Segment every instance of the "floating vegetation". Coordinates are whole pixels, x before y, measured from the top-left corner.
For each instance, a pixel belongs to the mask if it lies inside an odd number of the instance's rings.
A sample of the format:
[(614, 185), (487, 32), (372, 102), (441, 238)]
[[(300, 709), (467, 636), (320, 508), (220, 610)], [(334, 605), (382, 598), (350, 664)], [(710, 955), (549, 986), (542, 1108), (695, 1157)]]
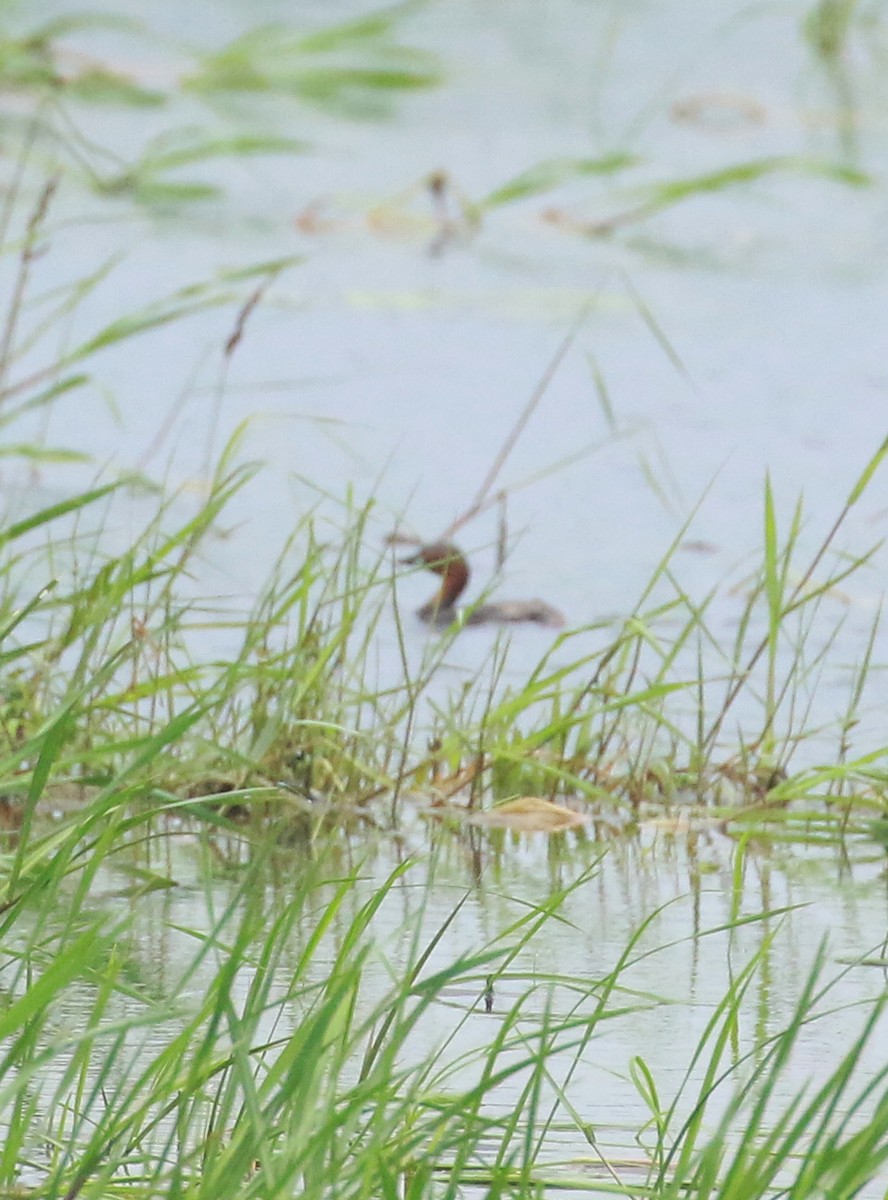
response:
[(69, 52), (59, 45), (67, 35), (93, 30), (114, 30), (141, 36), (145, 29), (140, 23), (110, 14), (87, 14), (56, 18), (16, 38), (5, 33), (0, 39), (0, 80), (4, 89), (15, 91), (24, 90), (49, 91), (68, 98), (94, 103), (111, 103), (142, 107), (156, 107), (165, 103), (166, 97), (162, 92), (142, 86), (130, 76), (96, 60)]
[(637, 200), (613, 216), (590, 220), (573, 216), (557, 208), (549, 209), (544, 215), (545, 221), (566, 231), (593, 237), (609, 236), (621, 227), (644, 221), (657, 214), (699, 196), (720, 193), (753, 183), (776, 174), (812, 175), (851, 187), (871, 186), (872, 180), (863, 172), (843, 164), (785, 157), (776, 157), (742, 163), (735, 163), (720, 169), (692, 177), (657, 183), (637, 190)]
[(94, 189), (107, 195), (125, 195), (144, 205), (163, 206), (218, 197), (216, 184), (175, 178), (180, 169), (213, 159), (300, 153), (306, 149), (306, 140), (268, 130), (266, 124), (235, 130), (190, 125), (170, 129), (170, 119), (127, 162), (82, 132), (74, 105), (79, 102), (146, 108), (170, 107), (189, 92), (211, 97), (246, 92), (298, 99), (350, 119), (388, 116), (398, 94), (437, 86), (443, 76), (434, 54), (404, 46), (397, 39), (397, 26), (414, 5), (407, 3), (309, 33), (280, 24), (253, 29), (221, 51), (196, 55), (194, 64), (168, 79), (164, 88), (149, 87), (107, 63), (65, 48), (65, 37), (93, 29), (117, 32), (148, 42), (150, 33), (142, 23), (113, 15), (85, 14), (54, 19), (22, 36), (0, 38), (0, 81), (4, 88), (33, 97), (35, 104), (34, 128), (23, 127), (25, 139), (35, 139), (36, 133), (55, 145), (56, 156), (73, 165)]
[(297, 139), (275, 136), (245, 134), (220, 138), (210, 138), (199, 130), (179, 130), (174, 133), (158, 136), (147, 145), (138, 160), (128, 164), (118, 173), (101, 177), (93, 174), (93, 183), (97, 191), (110, 195), (125, 195), (143, 204), (165, 204), (207, 199), (220, 195), (221, 188), (207, 183), (179, 180), (168, 176), (184, 167), (221, 158), (245, 158), (258, 155), (291, 154), (304, 152), (305, 143)]
[(481, 813), (472, 814), (467, 818), (473, 823), (487, 827), (528, 833), (541, 832), (550, 834), (581, 827), (590, 821), (589, 812), (579, 812), (541, 797), (527, 796), (505, 801)]
[(278, 24), (253, 29), (216, 53), (204, 56), (199, 70), (186, 79), (186, 86), (198, 92), (248, 92), (286, 95), (319, 106), (338, 115), (354, 118), (379, 118), (390, 113), (393, 94), (438, 86), (443, 75), (433, 54), (401, 45), (395, 38), (397, 25), (411, 6), (402, 5), (308, 34)]
[(483, 211), (553, 190), (581, 178), (613, 175), (639, 164), (639, 157), (625, 153), (614, 153), (601, 158), (585, 159), (554, 159), (539, 163), (499, 186), (477, 203)]

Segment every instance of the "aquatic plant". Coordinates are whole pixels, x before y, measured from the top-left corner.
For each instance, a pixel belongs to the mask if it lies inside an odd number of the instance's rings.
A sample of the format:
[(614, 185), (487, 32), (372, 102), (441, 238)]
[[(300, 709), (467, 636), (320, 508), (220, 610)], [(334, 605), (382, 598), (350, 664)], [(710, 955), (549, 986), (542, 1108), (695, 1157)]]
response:
[(401, 4), (309, 33), (275, 24), (254, 28), (214, 54), (203, 54), (199, 69), (186, 80), (186, 86), (202, 93), (227, 92), (270, 93), (292, 96), (344, 116), (362, 119), (385, 116), (390, 112), (394, 94), (432, 87), (441, 82), (441, 71), (434, 54), (400, 44), (396, 37), (398, 24), (415, 4)]
[[(398, 940), (379, 936), (386, 905), (443, 887), (441, 861), (449, 845), (476, 865), (478, 845), (508, 854), (516, 829), (547, 830), (550, 861), (560, 866), (608, 843), (617, 854), (651, 813), (670, 830), (715, 823), (730, 839), (730, 922), (687, 935), (727, 939), (779, 913), (743, 914), (744, 881), (756, 844), (827, 844), (880, 861), (884, 852), (888, 746), (860, 739), (860, 718), (878, 690), (877, 613), (829, 730), (807, 710), (835, 648), (826, 601), (872, 555), (839, 542), (884, 463), (888, 442), (864, 452), (842, 508), (809, 549), (801, 500), (784, 515), (769, 476), (762, 481), (761, 553), (746, 575), (729, 634), (709, 616), (721, 578), (701, 600), (685, 590), (675, 555), (694, 518), (676, 533), (637, 599), (620, 616), (554, 635), (529, 673), (510, 676), (504, 640), (457, 677), (450, 666), (459, 621), (429, 637), (404, 609), (403, 582), (372, 507), (344, 490), (334, 525), (313, 510), (298, 512), (251, 604), (206, 594), (200, 556), (242, 491), (263, 482), (236, 429), (220, 453), (208, 428), (206, 490), (188, 502), (152, 478), (108, 474), (45, 501), (27, 490), (0, 533), (0, 1186), (18, 1197), (318, 1197), (535, 1196), (566, 1189), (656, 1200), (851, 1197), (885, 1176), (888, 1094), (877, 1037), (885, 1003), (864, 1001), (845, 1019), (835, 1061), (801, 1087), (791, 1067), (809, 1029), (837, 1005), (824, 951), (801, 971), (786, 1021), (745, 1027), (751, 990), (782, 935), (768, 926), (760, 952), (731, 962), (732, 980), (674, 1086), (642, 1053), (630, 1054), (625, 1071), (644, 1107), (630, 1156), (614, 1145), (580, 1085), (581, 1071), (610, 1027), (650, 1015), (675, 998), (636, 992), (630, 972), (655, 947), (658, 913), (650, 913), (611, 961), (566, 972), (540, 966), (587, 873), (535, 900), (518, 895), (506, 931), (450, 948), (460, 901), (437, 923), (415, 902)], [(416, 6), (402, 5), (313, 32), (279, 25), (250, 31), (217, 50), (188, 52), (184, 79), (158, 92), (101, 63), (73, 68), (64, 51), (65, 20), (2, 40), (0, 69), (7, 87), (38, 101), (9, 168), (17, 178), (1, 219), (8, 302), (0, 320), (0, 455), (33, 470), (89, 461), (87, 452), (24, 429), (29, 417), (71, 402), (87, 387), (96, 357), (150, 331), (227, 305), (232, 317), (216, 348), (222, 375), (290, 254), (183, 286), (85, 332), (71, 320), (115, 274), (112, 259), (32, 302), (36, 261), (45, 253), (58, 174), (28, 174), (48, 132), (54, 171), (77, 163), (77, 177), (103, 196), (151, 207), (218, 193), (177, 173), (224, 155), (302, 152), (306, 145), (248, 117), (245, 128), (164, 125), (120, 160), (83, 137), (67, 102), (86, 99), (160, 108), (189, 93), (191, 104), (284, 98), (350, 119), (385, 116), (399, 97), (437, 85), (445, 73), (436, 56), (402, 42), (401, 22)], [(693, 199), (806, 172), (853, 187), (869, 181), (862, 171), (790, 154), (753, 157), (607, 194), (606, 220), (548, 218), (571, 233), (599, 236)], [(585, 179), (623, 184), (638, 158), (623, 149), (545, 159), (459, 206), (461, 227)], [(811, 27), (821, 57), (842, 55), (859, 8), (824, 0)], [(155, 497), (155, 509), (122, 547), (103, 532), (136, 491)], [(460, 523), (496, 501), (497, 472), (536, 404), (537, 388)], [(374, 666), (383, 621), (402, 669), (396, 682), (380, 685)], [(367, 884), (378, 846), (394, 846), (405, 860), (380, 883)], [(634, 307), (674, 364), (681, 360), (636, 294)], [(421, 178), (431, 198), (456, 185), (439, 169)], [(601, 409), (614, 422), (606, 381), (593, 368)], [(867, 961), (884, 970), (884, 946)], [(410, 837), (429, 854), (407, 855)]]
[[(667, 998), (634, 994), (629, 973), (641, 958), (670, 951), (649, 943), (658, 915), (650, 914), (612, 963), (591, 974), (541, 970), (534, 950), (587, 874), (540, 905), (520, 906), (511, 927), (493, 939), (443, 953), (462, 903), (431, 929), (418, 910), (405, 945), (383, 957), (374, 937), (384, 910), (422, 869), (406, 863), (376, 887), (359, 886), (359, 873), (266, 840), (249, 847), (215, 834), (175, 836), (181, 803), (161, 797), (132, 808), (123, 769), (117, 785), (5, 860), (7, 875), (0, 921), (5, 1001), (0, 1018), (0, 1181), (19, 1195), (99, 1197), (134, 1185), (146, 1196), (443, 1196), (474, 1186), (525, 1196), (566, 1189), (661, 1199), (688, 1194), (759, 1200), (779, 1185), (804, 1200), (824, 1193), (849, 1198), (882, 1173), (888, 1152), (888, 1069), (866, 1065), (884, 1003), (862, 1006), (857, 1031), (814, 1088), (794, 1094), (792, 1064), (797, 1044), (814, 1021), (830, 1016), (831, 988), (821, 957), (803, 980), (786, 1026), (759, 1039), (737, 1038), (741, 1012), (766, 950), (744, 963), (689, 1054), (687, 1071), (674, 1096), (662, 1096), (655, 1066), (637, 1056), (626, 1065), (649, 1113), (632, 1156), (609, 1145), (611, 1131), (579, 1081), (602, 1031), (650, 1011)], [(203, 897), (208, 923), (197, 929), (177, 922), (172, 901), (181, 882)], [(153, 962), (140, 913), (146, 907), (170, 960)], [(219, 906), (220, 870), (234, 876)], [(726, 939), (730, 927), (695, 934)], [(68, 1015), (75, 994), (79, 1017)]]
[(157, 37), (145, 22), (113, 14), (85, 12), (54, 18), (17, 35), (6, 32), (0, 39), (0, 79), (6, 89), (32, 101), (32, 111), (16, 118), (27, 153), (41, 156), (49, 169), (66, 171), (102, 195), (124, 196), (154, 208), (215, 198), (221, 189), (209, 181), (180, 178), (182, 168), (222, 158), (304, 153), (307, 141), (270, 128), (268, 112), (256, 121), (233, 123), (177, 122), (174, 111), (126, 157), (84, 132), (76, 106), (101, 104), (140, 109), (176, 109), (176, 101), (189, 92), (206, 98), (211, 106), (220, 95), (242, 92), (299, 100), (351, 119), (387, 116), (402, 93), (438, 86), (443, 74), (434, 54), (400, 44), (397, 28), (416, 5), (413, 1), (378, 10), (356, 19), (307, 30), (279, 24), (252, 29), (217, 52), (180, 48), (183, 64), (163, 85), (143, 83), (132, 73), (68, 47), (65, 39), (94, 29), (126, 35), (142, 48), (156, 44)]

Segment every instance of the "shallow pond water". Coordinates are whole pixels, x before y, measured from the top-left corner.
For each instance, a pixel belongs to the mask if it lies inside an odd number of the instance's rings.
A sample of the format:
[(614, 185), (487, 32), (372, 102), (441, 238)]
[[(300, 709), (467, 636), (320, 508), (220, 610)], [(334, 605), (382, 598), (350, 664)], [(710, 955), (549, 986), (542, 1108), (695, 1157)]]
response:
[[(673, 569), (682, 587), (697, 600), (716, 587), (710, 626), (728, 642), (740, 617), (745, 582), (760, 561), (763, 479), (770, 470), (783, 529), (804, 494), (803, 549), (812, 555), (888, 428), (888, 244), (885, 209), (888, 29), (878, 5), (861, 15), (836, 61), (817, 56), (803, 30), (813, 6), (517, 0), (508, 6), (460, 0), (415, 5), (397, 26), (397, 39), (437, 56), (441, 86), (394, 97), (384, 118), (361, 121), (279, 96), (178, 91), (177, 81), (198, 71), (202, 55), (266, 20), (320, 26), (330, 20), (329, 4), (155, 2), (147, 19), (135, 2), (114, 9), (150, 23), (150, 37), (88, 27), (65, 36), (66, 54), (94, 55), (171, 94), (162, 110), (60, 103), (84, 141), (132, 162), (152, 135), (185, 125), (216, 134), (259, 130), (304, 139), (305, 153), (196, 162), (171, 177), (210, 179), (223, 189), (216, 200), (164, 205), (93, 194), (83, 173), (67, 173), (48, 224), (48, 250), (32, 267), (37, 292), (83, 276), (113, 254), (123, 260), (79, 306), (65, 335), (72, 346), (106, 322), (220, 271), (295, 254), (302, 259), (270, 284), (228, 366), (221, 355), (245, 295), (95, 356), (90, 387), (15, 433), (90, 452), (90, 467), (43, 468), (40, 485), (65, 490), (106, 471), (135, 469), (200, 490), (225, 439), (246, 419), (243, 454), (267, 461), (261, 484), (239, 494), (206, 584), (246, 606), (290, 528), (313, 505), (334, 531), (347, 519), (338, 497), (375, 501), (369, 533), (379, 544), (396, 525), (433, 537), (468, 506), (528, 398), (584, 305), (590, 311), (501, 475), (512, 542), (502, 593), (546, 596), (578, 627), (629, 611), (673, 538), (699, 504)], [(467, 888), (471, 893), (441, 952), (482, 941), (509, 923), (517, 903), (543, 897), (608, 851), (551, 928), (545, 959), (600, 972), (653, 909), (664, 906), (648, 936), (670, 949), (636, 964), (631, 981), (640, 994), (665, 1000), (602, 1039), (576, 1086), (614, 1142), (640, 1122), (639, 1098), (626, 1077), (631, 1054), (644, 1056), (668, 1093), (737, 963), (780, 923), (749, 1016), (749, 1038), (780, 1028), (824, 933), (838, 963), (879, 946), (887, 908), (884, 857), (867, 843), (839, 860), (832, 850), (763, 848), (747, 859), (742, 910), (787, 910), (731, 935), (697, 936), (734, 916), (732, 844), (715, 832), (695, 841), (650, 827), (635, 841), (549, 843), (480, 837), (480, 878), (465, 840), (440, 848), (433, 889), (416, 867), (385, 908), (376, 936), (397, 960), (397, 936), (419, 917), (435, 929)], [(814, 727), (836, 717), (882, 599), (888, 558), (883, 548), (823, 604), (811, 636), (812, 655), (840, 628), (807, 718)], [(148, 968), (175, 971), (178, 928), (201, 925), (205, 891), (181, 887), (143, 897), (136, 925)], [(476, 202), (545, 161), (602, 159), (626, 155), (622, 169), (564, 176), (563, 185), (485, 209), (477, 226), (465, 222), (459, 195)], [(705, 188), (599, 237), (589, 225), (634, 212), (653, 186), (774, 161), (748, 184)], [(888, 492), (878, 476), (843, 529), (838, 548), (860, 556), (888, 530)], [(463, 531), (481, 585), (495, 576), (496, 512)], [(798, 1081), (844, 1036), (841, 1013), (805, 1032)], [(506, 676), (520, 680), (549, 644), (550, 634), (524, 629), (512, 635)], [(489, 655), (493, 634), (466, 630), (451, 650), (452, 680), (468, 675)], [(380, 687), (403, 670), (393, 615), (377, 631)], [(879, 993), (882, 972), (854, 967), (837, 989), (839, 1003)], [(883, 705), (873, 702), (856, 731), (860, 750), (885, 746)], [(71, 4), (41, 1), (11, 14), (13, 26), (73, 12)], [(31, 193), (60, 154), (47, 138), (32, 161)], [(411, 575), (398, 583), (405, 612), (427, 598), (426, 581)], [(448, 233), (443, 238), (429, 173), (445, 172)], [(367, 857), (366, 887), (388, 874), (392, 861), (382, 849)], [(812, 762), (835, 754), (832, 734), (800, 750)], [(428, 635), (409, 623), (406, 654), (419, 660)], [(123, 510), (105, 533), (125, 539), (131, 514)], [(351, 1), (335, 5), (337, 20), (371, 9)], [(571, 655), (596, 644), (591, 632), (570, 642)], [(873, 660), (888, 662), (888, 641), (878, 633)], [(413, 833), (418, 853), (429, 849), (426, 830)]]
[[(174, 90), (201, 70), (202, 57), (266, 19), (316, 28), (331, 18), (326, 5), (209, 6), (194, 0), (184, 8), (154, 4), (144, 37), (94, 27), (73, 31), (61, 42), (68, 56), (96, 56), (146, 85), (172, 88), (162, 110), (68, 103), (64, 111), (84, 138), (130, 163), (153, 136), (188, 127), (216, 137), (256, 130), (304, 139), (306, 153), (200, 162), (167, 173), (173, 181), (197, 177), (222, 187), (218, 200), (165, 206), (90, 194), (83, 175), (68, 177), (54, 206), (49, 251), (34, 267), (37, 286), (79, 278), (107, 256), (124, 255), (104, 285), (83, 299), (71, 324), (72, 343), (129, 310), (221, 271), (293, 254), (303, 259), (269, 286), (227, 368), (220, 357), (241, 300), (111, 348), (94, 359), (92, 387), (35, 425), (51, 443), (85, 449), (105, 468), (139, 469), (199, 488), (229, 432), (248, 420), (243, 453), (268, 462), (261, 483), (238, 496), (211, 586), (247, 601), (295, 520), (313, 505), (337, 528), (347, 517), (324, 496), (374, 499), (370, 541), (402, 526), (431, 538), (465, 510), (563, 337), (586, 303), (590, 312), (496, 484), (507, 488), (511, 546), (502, 593), (546, 596), (576, 627), (629, 611), (681, 525), (700, 505), (672, 567), (683, 589), (698, 603), (715, 587), (709, 621), (718, 640), (731, 638), (762, 543), (763, 480), (770, 470), (783, 532), (799, 495), (805, 497), (799, 576), (888, 427), (884, 198), (886, 33), (878, 9), (853, 24), (842, 55), (832, 62), (813, 51), (803, 6), (515, 3), (506, 14), (480, 3), (424, 4), (404, 12), (392, 39), (435, 56), (441, 86), (390, 97), (385, 117), (362, 122), (279, 95)], [(808, 643), (815, 653), (842, 626), (828, 669), (814, 692), (811, 726), (831, 720), (846, 701), (850, 667), (861, 658), (882, 597), (886, 558), (882, 551), (825, 601)], [(463, 228), (459, 196), (478, 201), (539, 165), (614, 156), (632, 165), (589, 176), (548, 168), (563, 185), (485, 210), (477, 226)], [(692, 180), (747, 163), (775, 164), (750, 183), (702, 187), (606, 237), (585, 237), (582, 224), (634, 211), (653, 185)], [(877, 480), (851, 515), (834, 550), (861, 555), (883, 539), (888, 519), (884, 482)], [(497, 514), (491, 511), (461, 533), (481, 586), (494, 578)], [(434, 197), (423, 183), (434, 170), (447, 174), (447, 215), (457, 232), (441, 242)], [(514, 637), (509, 667), (520, 678), (541, 653), (539, 635)], [(380, 628), (381, 682), (400, 669), (393, 623)], [(862, 750), (882, 744), (882, 724), (864, 711), (857, 733)], [(490, 639), (475, 635), (458, 653), (471, 664), (486, 657)], [(425, 584), (407, 579), (402, 590), (405, 610), (424, 600)], [(337, 5), (337, 20), (369, 10), (358, 3)], [(67, 4), (43, 3), (46, 19), (71, 11)], [(90, 169), (108, 172), (107, 159), (95, 152)], [(884, 662), (887, 642), (878, 635), (874, 658)]]
[[(313, 891), (291, 951), (280, 965), (270, 995), (288, 996), (301, 949), (344, 875), (358, 875), (300, 989), (309, 997), (313, 978), (321, 983), (350, 922), (406, 856), (416, 856), (375, 917), (361, 1001), (369, 1007), (383, 998), (395, 978), (462, 905), (422, 971), (426, 976), (490, 945), (530, 909), (573, 885), (558, 912), (496, 982), (491, 1012), (482, 1003), (484, 978), (442, 990), (402, 1051), (422, 1062), (440, 1046), (440, 1089), (468, 1087), (478, 1067), (472, 1056), (490, 1044), (515, 1003), (526, 995), (519, 1024), (530, 1036), (536, 1019), (587, 1012), (634, 937), (632, 959), (606, 1007), (612, 1012), (577, 1058), (569, 1052), (551, 1057), (552, 1079), (562, 1078), (573, 1113), (561, 1106), (539, 1162), (557, 1165), (565, 1178), (600, 1178), (601, 1164), (574, 1123), (577, 1119), (594, 1128), (597, 1148), (626, 1182), (643, 1169), (652, 1143), (645, 1107), (631, 1076), (634, 1060), (648, 1064), (665, 1106), (681, 1089), (694, 1049), (728, 990), (755, 953), (762, 956), (742, 1008), (728, 1061), (734, 1064), (788, 1025), (811, 964), (827, 939), (824, 979), (836, 980), (818, 1015), (801, 1033), (791, 1061), (772, 1098), (776, 1114), (807, 1081), (821, 1081), (861, 1027), (864, 1003), (884, 990), (885, 969), (859, 963), (866, 956), (884, 959), (884, 945), (873, 944), (873, 930), (884, 929), (888, 904), (884, 860), (853, 844), (841, 866), (833, 854), (749, 847), (742, 877), (734, 878), (734, 843), (713, 829), (676, 835), (652, 820), (632, 837), (502, 837), (484, 832), (446, 833), (435, 823), (407, 820), (396, 848), (373, 835), (348, 836), (330, 855), (324, 869), (330, 880)], [(106, 1021), (136, 1012), (148, 998), (176, 997), (167, 1020), (134, 1030), (135, 1062), (160, 1054), (189, 1012), (199, 1005), (225, 957), (236, 926), (215, 924), (237, 899), (246, 846), (171, 827), (98, 872), (89, 907), (113, 916), (132, 904), (133, 921), (119, 949), (133, 994), (106, 1013)], [(269, 921), (286, 903), (308, 865), (300, 849), (277, 849), (262, 874)], [(52, 1021), (57, 1040), (90, 1020), (96, 989), (70, 989)], [(279, 1012), (273, 1001), (256, 1040), (285, 1036), (305, 1003), (296, 996)], [(525, 1078), (520, 1075), (496, 1088), (484, 1106), (489, 1117), (507, 1113), (517, 1102)], [(888, 1030), (882, 1022), (870, 1044), (862, 1079), (888, 1056)], [(231, 1001), (242, 1006), (256, 974), (247, 962), (231, 985)], [(139, 894), (136, 865), (168, 880), (171, 886)], [(204, 934), (212, 927), (217, 948), (196, 971), (192, 964)], [(727, 1082), (706, 1116), (711, 1131), (732, 1088)], [(67, 1059), (62, 1052), (46, 1069), (46, 1094)], [(678, 1110), (688, 1112), (692, 1088)]]

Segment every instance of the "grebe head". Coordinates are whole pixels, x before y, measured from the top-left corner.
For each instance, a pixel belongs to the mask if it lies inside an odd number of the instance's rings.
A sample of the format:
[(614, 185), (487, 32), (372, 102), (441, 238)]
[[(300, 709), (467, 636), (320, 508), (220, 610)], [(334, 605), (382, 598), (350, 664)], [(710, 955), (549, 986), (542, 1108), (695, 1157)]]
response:
[(431, 624), (448, 624), (456, 618), (455, 604), (469, 581), (469, 568), (464, 555), (452, 544), (439, 542), (421, 546), (417, 552), (402, 561), (409, 564), (421, 564), (442, 578), (441, 586), (433, 597), (417, 611), (421, 619)]
[(436, 542), (420, 546), (416, 553), (401, 560), (404, 564), (422, 564), (438, 575), (444, 576), (453, 571), (464, 570), (468, 579), (468, 566), (465, 557), (459, 549), (452, 544), (443, 542)]

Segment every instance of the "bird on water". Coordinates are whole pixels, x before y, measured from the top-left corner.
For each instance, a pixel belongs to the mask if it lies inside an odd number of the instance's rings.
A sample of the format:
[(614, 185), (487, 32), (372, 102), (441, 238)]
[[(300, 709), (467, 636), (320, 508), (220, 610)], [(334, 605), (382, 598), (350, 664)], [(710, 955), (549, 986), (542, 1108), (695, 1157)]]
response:
[[(416, 553), (402, 560), (406, 564), (421, 564), (442, 578), (437, 592), (416, 612), (422, 621), (437, 628), (448, 626), (463, 615), (457, 604), (468, 583), (470, 576), (468, 563), (463, 553), (452, 543), (438, 542), (420, 546)], [(530, 622), (557, 629), (565, 624), (564, 616), (551, 605), (539, 599), (488, 602), (466, 609), (463, 619), (465, 625)]]

